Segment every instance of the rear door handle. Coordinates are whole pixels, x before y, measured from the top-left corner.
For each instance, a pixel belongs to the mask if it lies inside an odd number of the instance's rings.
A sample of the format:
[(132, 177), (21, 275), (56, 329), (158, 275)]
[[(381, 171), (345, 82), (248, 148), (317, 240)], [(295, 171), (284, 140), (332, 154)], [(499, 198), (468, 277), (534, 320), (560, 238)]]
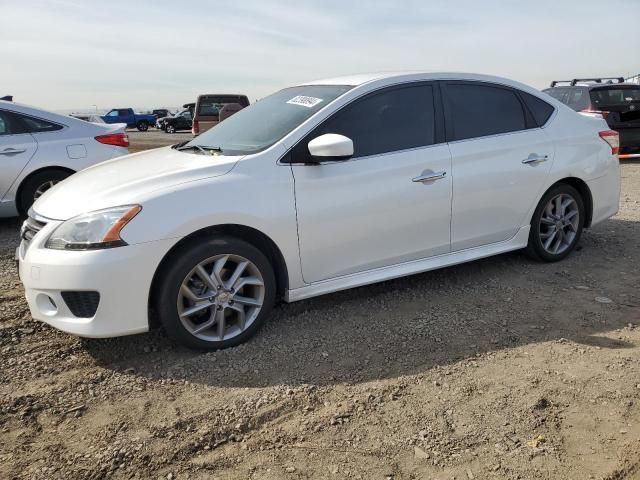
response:
[(26, 149), (18, 149), (8, 148), (0, 152), (0, 155), (14, 155), (26, 152)]
[(446, 171), (442, 171), (440, 172), (434, 172), (424, 173), (419, 176), (413, 178), (411, 182), (420, 183), (424, 183), (442, 179), (446, 177)]
[(533, 153), (526, 157), (528, 158), (522, 160), (522, 163), (525, 164), (534, 165), (548, 160), (548, 155), (541, 155)]

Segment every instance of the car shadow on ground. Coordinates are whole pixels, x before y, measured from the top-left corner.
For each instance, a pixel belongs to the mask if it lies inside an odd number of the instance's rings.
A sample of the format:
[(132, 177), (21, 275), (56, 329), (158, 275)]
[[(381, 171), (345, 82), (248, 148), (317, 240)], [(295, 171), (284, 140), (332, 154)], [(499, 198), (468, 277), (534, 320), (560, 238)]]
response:
[(152, 378), (169, 378), (222, 387), (261, 387), (273, 385), (356, 383), (420, 373), (464, 359), (503, 349), (548, 341), (570, 341), (588, 347), (620, 349), (634, 347), (630, 343), (603, 335), (639, 319), (640, 297), (636, 292), (640, 272), (635, 236), (640, 229), (638, 223), (616, 219), (608, 221), (585, 234), (579, 250), (562, 262), (551, 264), (537, 263), (516, 252), (443, 269), (332, 294), (276, 308), (271, 318), (254, 339), (238, 347), (212, 353), (196, 353), (175, 345), (159, 331), (141, 335), (103, 340), (83, 340), (84, 347), (100, 366), (116, 370), (133, 369), (136, 374)]

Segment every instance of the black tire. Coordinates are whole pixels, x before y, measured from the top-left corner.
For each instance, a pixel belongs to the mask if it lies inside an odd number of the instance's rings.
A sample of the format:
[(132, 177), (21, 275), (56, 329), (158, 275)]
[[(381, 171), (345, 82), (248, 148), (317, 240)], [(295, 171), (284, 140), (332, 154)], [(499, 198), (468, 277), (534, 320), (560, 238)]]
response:
[(143, 132), (148, 130), (149, 126), (148, 122), (145, 121), (141, 121), (136, 124), (138, 130)]
[[(561, 183), (552, 187), (545, 193), (537, 206), (531, 221), (531, 226), (528, 243), (525, 251), (528, 256), (536, 260), (547, 262), (554, 262), (562, 260), (570, 254), (575, 248), (579, 242), (584, 227), (585, 219), (585, 213), (584, 202), (581, 195), (575, 188), (567, 184)], [(577, 205), (578, 218), (574, 236), (565, 250), (558, 253), (553, 253), (544, 248), (541, 229), (541, 219), (546, 208), (550, 201), (559, 195), (571, 196)]]
[(46, 169), (38, 172), (28, 177), (21, 185), (17, 201), (17, 207), (20, 214), (23, 217), (27, 215), (29, 209), (35, 201), (37, 193), (45, 185), (50, 182), (57, 183), (63, 180), (72, 174), (70, 171), (58, 169)]
[(166, 133), (172, 134), (176, 132), (175, 126), (168, 124), (165, 129)]
[[(185, 245), (174, 254), (163, 267), (159, 282), (152, 293), (153, 302), (161, 324), (171, 339), (189, 348), (200, 351), (212, 351), (236, 346), (246, 341), (256, 333), (269, 315), (274, 305), (276, 293), (276, 281), (272, 265), (261, 251), (252, 245), (242, 240), (227, 236), (221, 236), (213, 238), (199, 238)], [(261, 309), (253, 322), (244, 330), (234, 337), (220, 341), (204, 340), (195, 336), (185, 328), (180, 319), (178, 312), (178, 300), (183, 281), (199, 263), (217, 255), (238, 255), (250, 261), (259, 271), (264, 281), (264, 296)]]

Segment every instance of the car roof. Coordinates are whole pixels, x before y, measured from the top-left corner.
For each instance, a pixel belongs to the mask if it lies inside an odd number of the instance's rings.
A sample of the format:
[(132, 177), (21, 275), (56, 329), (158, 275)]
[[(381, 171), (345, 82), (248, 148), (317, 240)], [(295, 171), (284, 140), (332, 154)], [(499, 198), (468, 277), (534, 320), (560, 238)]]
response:
[(347, 85), (355, 87), (374, 83), (379, 84), (392, 84), (405, 81), (434, 80), (465, 80), (494, 83), (520, 89), (535, 95), (539, 94), (539, 90), (534, 89), (529, 86), (519, 82), (505, 78), (496, 76), (472, 73), (454, 72), (431, 72), (409, 71), (403, 71), (399, 72), (389, 72), (367, 73), (324, 79), (305, 83), (300, 85)]
[(10, 111), (40, 118), (70, 127), (74, 125), (78, 125), (84, 127), (89, 123), (85, 121), (68, 115), (60, 114), (20, 103), (0, 100), (0, 108)]

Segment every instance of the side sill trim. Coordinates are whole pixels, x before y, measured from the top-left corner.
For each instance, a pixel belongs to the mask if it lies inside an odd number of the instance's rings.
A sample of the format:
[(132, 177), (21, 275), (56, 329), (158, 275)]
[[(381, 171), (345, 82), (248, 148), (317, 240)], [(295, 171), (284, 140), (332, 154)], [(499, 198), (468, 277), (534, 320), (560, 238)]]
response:
[(520, 249), (526, 247), (528, 241), (530, 226), (526, 225), (520, 228), (516, 234), (511, 239), (493, 244), (477, 247), (413, 261), (344, 276), (315, 283), (302, 287), (286, 291), (284, 300), (289, 303), (321, 295), (410, 275), (420, 273), (491, 256), (506, 252)]

